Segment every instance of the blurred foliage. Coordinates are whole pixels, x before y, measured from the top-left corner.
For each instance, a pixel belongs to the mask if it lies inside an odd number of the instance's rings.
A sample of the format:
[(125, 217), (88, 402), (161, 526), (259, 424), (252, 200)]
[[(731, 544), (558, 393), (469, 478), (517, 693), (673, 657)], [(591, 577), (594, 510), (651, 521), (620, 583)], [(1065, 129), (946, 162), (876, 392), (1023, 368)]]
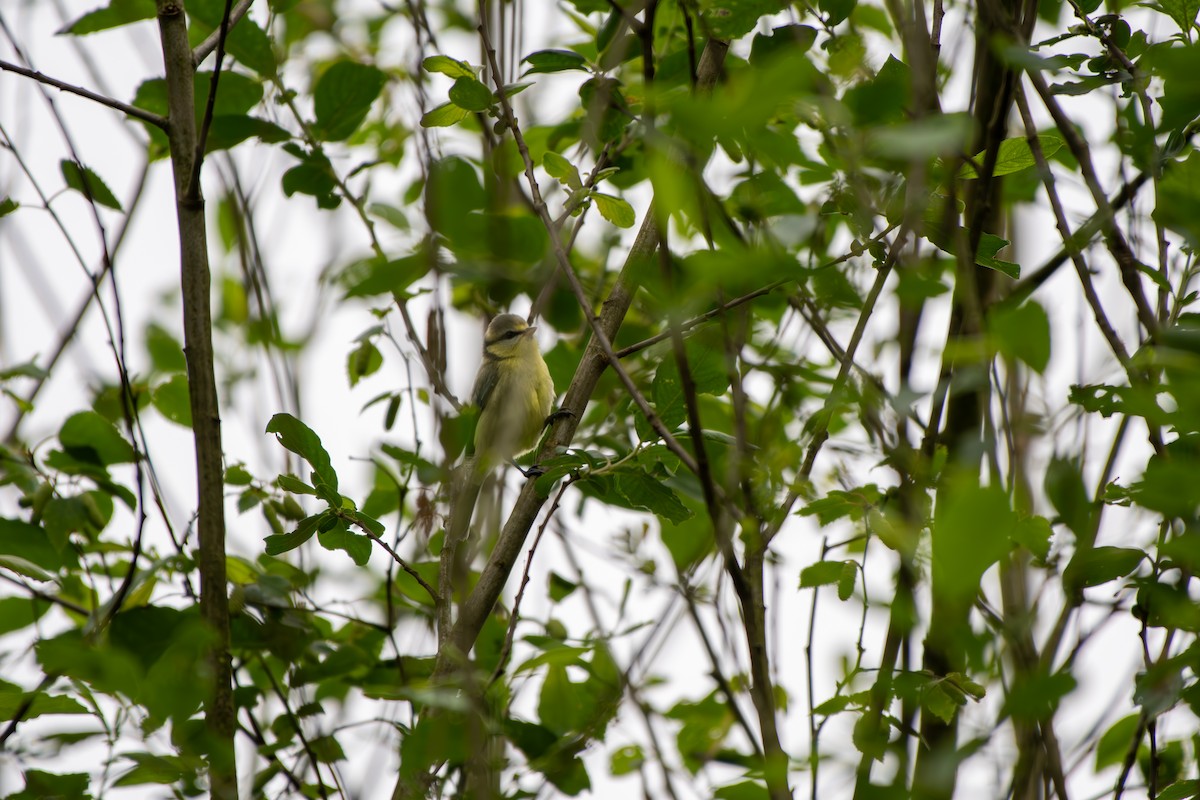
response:
[[(988, 0), (953, 6), (973, 32), (932, 3), (921, 8), (860, 0), (574, 0), (558, 3), (259, 1), (228, 33), (218, 83), (211, 56), (195, 74), (196, 119), (210, 121), (205, 151), (282, 164), (269, 178), (276, 201), (338, 239), (318, 308), (360, 311), (367, 322), (338, 363), (316, 363), (322, 381), (398, 384), (363, 402), (380, 428), (365, 472), (334, 461), (323, 443), (339, 433), (282, 411), (252, 424), (275, 437), (279, 468), (227, 462), (224, 487), (237, 528), (262, 534), (257, 554), (226, 561), (244, 785), (256, 796), (359, 796), (344, 780), (376, 756), (351, 744), (358, 725), (399, 754), (399, 792), (478, 797), (578, 796), (641, 780), (645, 796), (781, 797), (856, 789), (855, 797), (951, 796), (957, 774), (988, 774), (1023, 798), (1074, 785), (1194, 797), (1200, 745), (1200, 615), (1191, 581), (1200, 569), (1200, 319), (1192, 310), (1200, 213), (1196, 2), (1037, 4), (1034, 40), (986, 20)], [(191, 500), (161, 494), (144, 417), (192, 427), (187, 360), (171, 302), (136, 334), (138, 370), (121, 348), (44, 441), (13, 435), (0, 446), (0, 633), (8, 646), (0, 689), (0, 743), (19, 758), (25, 786), (7, 797), (102, 797), (124, 786), (162, 786), (175, 798), (201, 795), (212, 747), (203, 720), (210, 637), (199, 617)], [(558, 549), (542, 584), (527, 567), (464, 654), (446, 637), (486, 575), (507, 505), (503, 480), (488, 482), (470, 539), (448, 543), (445, 529), (475, 417), (447, 388), (447, 354), (468, 352), (446, 320), (534, 306), (560, 393), (587, 371), (591, 324), (625, 290), (633, 296), (612, 344), (648, 415), (610, 366), (580, 407), (573, 442), (540, 460), (527, 489), (549, 505), (531, 540)], [(295, 279), (264, 268), (251, 197), (234, 175), (210, 204), (222, 404), (231, 419), (265, 363), (279, 379), (281, 407), (300, 408), (295, 379), (317, 331), (285, 334), (269, 285)], [(1084, 646), (1111, 622), (1137, 669), (1111, 709), (1080, 708), (1098, 656)], [(987, 132), (961, 95), (974, 57), (1019, 88), (1007, 133)], [(74, 151), (44, 181), (112, 219), (134, 211)], [(111, 0), (64, 25), (71, 38), (154, 24), (152, 0)], [(19, 422), (55, 363), (0, 364), (0, 389)], [(186, 0), (192, 46), (221, 29), (226, 2)], [(44, 769), (86, 746), (108, 748), (103, 770), (66, 774)], [(129, 102), (166, 117), (167, 81), (148, 71)], [(50, 206), (45, 192), (0, 197), (3, 225)], [(854, 646), (838, 653), (820, 639), (821, 610), (834, 607)], [(938, 786), (923, 784), (921, 764), (951, 732)], [(148, 164), (169, 154), (166, 135), (140, 123)], [(1056, 716), (1087, 714), (1092, 731), (1055, 737)], [(631, 253), (632, 228), (666, 232), (661, 246)], [(686, 638), (695, 676), (661, 656)], [(1059, 210), (1058, 186), (1085, 187), (1091, 197)], [(803, 679), (836, 663), (832, 685)], [(811, 620), (784, 617), (803, 602)]]

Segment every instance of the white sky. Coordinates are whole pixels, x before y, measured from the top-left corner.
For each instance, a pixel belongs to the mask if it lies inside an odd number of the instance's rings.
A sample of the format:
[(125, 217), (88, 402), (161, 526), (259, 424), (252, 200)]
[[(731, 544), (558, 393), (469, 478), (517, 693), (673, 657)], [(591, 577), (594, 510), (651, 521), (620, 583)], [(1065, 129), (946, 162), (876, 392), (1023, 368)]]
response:
[[(258, 220), (285, 332), (302, 331), (314, 317), (321, 274), (368, 250), (362, 230), (343, 208), (335, 226), (315, 214), (311, 198), (283, 199), (277, 180), (291, 158), (271, 148), (245, 146), (232, 153), (249, 193), (257, 199)], [(28, 207), (0, 221), (0, 370), (45, 355), (86, 292), (84, 272), (49, 213)], [(300, 374), (304, 420), (320, 434), (346, 484), (365, 496), (367, 469), (359, 462), (381, 438), (382, 405), (359, 415), (367, 400), (406, 382), (402, 361), (387, 348), (382, 371), (351, 389), (343, 367), (354, 338), (376, 322), (361, 305), (326, 306)], [(102, 92), (128, 101), (141, 81), (161, 73), (155, 27), (150, 22), (77, 40), (49, 34), (60, 26), (60, 5), (69, 19), (95, 5), (91, 0), (0, 0), (0, 11), (35, 67), (67, 82), (98, 86), (75, 45), (83, 45), (103, 78)], [(163, 162), (152, 167), (147, 193), (118, 259), (117, 278), (132, 370), (147, 366), (139, 335), (151, 319), (178, 332), (177, 255), (169, 174)], [(1089, 419), (1087, 432), (1061, 413), (1069, 383), (1119, 381), (1119, 371), (1095, 334), (1072, 271), (1066, 266), (1037, 295), (1050, 314), (1056, 348), (1046, 377), (1032, 382), (1042, 404), (1054, 411), (1049, 438), (1058, 452), (1072, 453), (1105, 424)], [(795, 592), (799, 569), (819, 557), (820, 539), (813, 521), (799, 518), (782, 535), (773, 609), (773, 645), (779, 680), (792, 697), (784, 728), (785, 747), (795, 756), (808, 749), (804, 648), (811, 592)], [(1111, 703), (1110, 722), (1128, 708), (1130, 676), (1141, 660), (1135, 632), (1127, 615), (1102, 630), (1081, 653), (1081, 688), (1066, 700), (1056, 725), (1068, 752)], [(21, 430), (44, 453), (61, 419), (91, 403), (85, 387), (114, 374), (107, 334), (94, 309)], [(141, 152), (139, 127), (130, 135), (114, 111), (52, 91), (80, 157), (126, 202)], [(63, 189), (58, 164), (69, 152), (36, 86), (11, 74), (0, 73), (0, 122), (48, 196)], [(222, 408), (227, 464), (244, 460), (255, 474), (268, 479), (282, 467), (282, 451), (262, 431), (271, 414), (283, 409), (261, 356), (238, 352), (238, 364), (262, 370)], [(192, 508), (190, 432), (146, 413), (147, 431), (174, 521), (184, 525)], [(648, 697), (664, 707), (677, 695), (698, 699), (711, 689), (706, 662), (690, 627), (685, 621), (672, 632), (654, 669), (671, 683)], [(852, 657), (858, 607), (823, 593), (814, 667), (817, 703), (832, 694), (842, 655)], [(640, 517), (608, 512), (588, 516), (575, 537), (592, 579), (618, 597), (625, 572), (614, 559), (612, 539), (623, 526), (640, 528)], [(375, 758), (394, 757), (372, 726), (341, 735), (351, 759), (342, 772), (369, 797), (386, 797), (391, 785)], [(588, 765), (599, 797), (634, 790), (633, 779), (606, 779), (607, 753), (632, 739), (645, 740), (639, 719), (627, 708), (603, 747), (595, 746)], [(82, 197), (66, 192), (52, 201), (91, 272), (99, 265), (95, 224)], [(1018, 260), (1029, 272), (1055, 248), (1046, 208), (1039, 206), (1020, 215)], [(465, 397), (478, 361), (478, 326), (467, 319), (453, 321), (451, 388)], [(544, 591), (549, 568), (570, 575), (555, 539), (547, 535), (521, 612), (533, 620), (550, 612)], [(549, 76), (521, 96), (525, 116), (550, 120), (575, 89), (571, 77)], [(251, 558), (261, 551), (264, 526), (256, 515), (239, 516), (230, 504), (230, 551)], [(38, 197), (9, 152), (0, 151), (0, 193), (34, 207)], [(884, 307), (874, 320), (859, 360), (869, 363), (879, 348), (888, 360), (894, 308)], [(829, 724), (821, 741), (836, 765), (857, 761), (849, 746), (849, 714)], [(1100, 543), (1129, 543), (1145, 535), (1146, 521), (1112, 512)], [(959, 796), (994, 796), (993, 776), (984, 761), (964, 774)], [(866, 630), (867, 664), (879, 658), (886, 621), (883, 611), (872, 610)], [(1071, 784), (1080, 797), (1111, 786), (1113, 774), (1091, 777), (1087, 759)], [(346, 580), (336, 590), (353, 595), (354, 571), (342, 555), (310, 551)], [(945, 333), (945, 306), (936, 306), (924, 320), (923, 341), (933, 349)], [(890, 570), (880, 568), (883, 552), (872, 550), (871, 597), (890, 595)], [(528, 5), (527, 52), (550, 40), (542, 15)], [(1099, 148), (1112, 125), (1108, 114), (1083, 114), (1089, 140)], [(18, 764), (0, 754), (0, 794), (20, 788)], [(463, 36), (442, 41), (446, 54), (478, 61), (476, 44)], [(557, 610), (581, 634), (589, 624), (576, 597)], [(66, 750), (48, 766), (63, 772), (87, 768), (77, 752)], [(1111, 268), (1097, 277), (1103, 296), (1120, 299), (1122, 290)], [(206, 195), (217, 199), (222, 158), (210, 162)], [(214, 275), (236, 268), (233, 260), (222, 257), (212, 232)], [(29, 656), (13, 652), (1, 663), (31, 676)], [(836, 768), (825, 769), (829, 797), (846, 796)], [(964, 737), (994, 713), (968, 708)], [(1145, 452), (1132, 435), (1122, 463), (1141, 464)], [(1075, 209), (1086, 208), (1082, 187), (1059, 184)], [(927, 352), (919, 377), (931, 389), (937, 368)], [(948, 64), (965, 63), (953, 47), (953, 18), (947, 23)], [(0, 492), (0, 515), (16, 516), (15, 495)], [(1106, 187), (1115, 187), (1112, 156), (1099, 158)], [(0, 398), (0, 431), (8, 431), (14, 406)], [(1091, 487), (1105, 453), (1089, 453), (1087, 477)], [(118, 228), (119, 214), (100, 210), (109, 237)], [(536, 683), (527, 687), (516, 708), (536, 705)], [(446, 152), (462, 152), (462, 141), (446, 135), (438, 144)], [(1127, 338), (1134, 331), (1132, 314), (1113, 320)], [(890, 483), (890, 473), (876, 468), (862, 480)], [(628, 195), (641, 215), (648, 199), (644, 191)], [(401, 234), (384, 241), (399, 251), (411, 243)], [(25, 736), (63, 721), (28, 723)], [(847, 341), (852, 320), (834, 327), (840, 341)], [(11, 46), (0, 40), (0, 59), (16, 60)], [(825, 474), (833, 464), (827, 449), (816, 472)], [(1011, 751), (1008, 734), (1000, 734), (994, 747)], [(886, 55), (874, 41), (871, 59), (880, 64)], [(104, 287), (104, 306), (112, 312), (111, 282)], [(425, 308), (417, 301), (413, 314), (422, 328)], [(807, 793), (807, 776), (800, 775), (797, 796)], [(1063, 98), (1069, 113), (1083, 101)], [(1095, 590), (1098, 598), (1113, 593), (1111, 585)], [(1042, 600), (1053, 608), (1058, 600), (1049, 591)], [(393, 189), (397, 198), (407, 179), (400, 178)], [(114, 796), (152, 796), (129, 790)], [(8, 385), (23, 396), (27, 384)], [(1136, 476), (1116, 471), (1123, 483)], [(383, 569), (377, 552), (371, 568)]]

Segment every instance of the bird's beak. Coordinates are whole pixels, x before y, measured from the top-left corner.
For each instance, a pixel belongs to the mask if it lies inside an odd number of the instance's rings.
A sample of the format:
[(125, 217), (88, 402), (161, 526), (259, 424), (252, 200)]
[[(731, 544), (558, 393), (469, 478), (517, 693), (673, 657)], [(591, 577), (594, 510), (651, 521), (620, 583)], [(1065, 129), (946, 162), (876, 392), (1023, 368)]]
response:
[(532, 326), (522, 331), (523, 335), (530, 335), (537, 331), (537, 326)]

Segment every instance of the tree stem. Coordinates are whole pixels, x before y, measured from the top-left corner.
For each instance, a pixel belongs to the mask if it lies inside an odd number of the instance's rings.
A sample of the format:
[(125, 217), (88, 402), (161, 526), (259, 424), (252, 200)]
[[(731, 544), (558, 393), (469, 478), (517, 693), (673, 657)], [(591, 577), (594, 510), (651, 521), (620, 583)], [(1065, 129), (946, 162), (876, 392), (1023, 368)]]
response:
[(223, 454), (211, 332), (210, 279), (203, 195), (197, 190), (188, 195), (196, 154), (197, 131), (194, 110), (194, 69), (182, 0), (156, 0), (168, 95), (168, 133), (174, 178), (179, 238), (185, 348), (197, 472), (200, 593), (201, 614), (214, 636), (209, 654), (213, 683), (204, 708), (208, 730), (210, 795), (215, 800), (236, 800), (238, 793), (233, 739), (236, 728), (236, 712), (232, 695), (228, 598), (227, 594), (223, 484)]

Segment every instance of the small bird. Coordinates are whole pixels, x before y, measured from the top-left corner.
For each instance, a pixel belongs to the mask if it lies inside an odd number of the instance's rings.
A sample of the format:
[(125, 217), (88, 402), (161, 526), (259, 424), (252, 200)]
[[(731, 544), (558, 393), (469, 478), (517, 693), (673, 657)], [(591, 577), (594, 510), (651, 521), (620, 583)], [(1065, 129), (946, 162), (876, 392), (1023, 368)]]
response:
[(553, 382), (534, 336), (537, 326), (529, 326), (523, 318), (513, 314), (500, 314), (491, 321), (485, 333), (482, 363), (477, 374), (471, 398), (480, 411), (474, 438), (477, 469), (481, 474), (535, 447), (550, 414), (555, 393)]

